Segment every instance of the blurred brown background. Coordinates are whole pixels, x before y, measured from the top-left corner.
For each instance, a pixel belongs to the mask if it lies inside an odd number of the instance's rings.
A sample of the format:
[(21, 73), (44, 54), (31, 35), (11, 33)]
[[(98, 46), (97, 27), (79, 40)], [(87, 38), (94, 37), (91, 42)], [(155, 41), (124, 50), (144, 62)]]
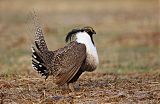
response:
[(10, 73), (19, 72), (32, 71), (31, 64), (31, 54), (30, 49), (34, 34), (34, 28), (32, 14), (34, 9), (38, 15), (39, 20), (43, 27), (45, 34), (45, 38), (48, 44), (49, 48), (53, 50), (64, 46), (65, 44), (64, 39), (67, 33), (72, 29), (76, 27), (91, 26), (95, 29), (97, 33), (94, 38), (98, 51), (100, 60), (100, 64), (97, 71), (114, 72), (122, 73), (127, 72), (159, 71), (160, 65), (160, 28), (159, 24), (160, 14), (159, 9), (158, 0), (78, 0), (80, 1), (72, 0), (11, 0), (0, 0), (0, 73)]

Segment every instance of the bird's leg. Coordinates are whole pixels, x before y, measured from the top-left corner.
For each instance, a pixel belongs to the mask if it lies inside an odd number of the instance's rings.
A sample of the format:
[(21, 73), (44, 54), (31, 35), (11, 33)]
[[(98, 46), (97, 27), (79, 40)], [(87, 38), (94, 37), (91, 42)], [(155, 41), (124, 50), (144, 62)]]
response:
[(73, 84), (74, 83), (68, 83), (68, 86), (72, 93), (73, 92), (75, 91)]
[(72, 92), (68, 94), (73, 97), (75, 94), (75, 90), (73, 84), (74, 83), (68, 83), (68, 87), (71, 91)]

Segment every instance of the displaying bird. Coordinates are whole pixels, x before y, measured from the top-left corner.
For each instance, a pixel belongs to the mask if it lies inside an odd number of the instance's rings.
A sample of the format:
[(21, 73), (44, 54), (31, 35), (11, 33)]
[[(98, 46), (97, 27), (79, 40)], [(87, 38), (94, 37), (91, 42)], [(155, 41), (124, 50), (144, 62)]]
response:
[[(32, 64), (33, 68), (39, 72), (43, 77), (44, 75), (46, 79), (51, 75), (54, 77), (56, 82), (55, 83), (60, 86), (64, 85), (66, 83), (73, 92), (74, 90), (72, 83), (77, 81), (77, 80), (83, 72), (87, 71), (91, 72), (95, 70), (99, 62), (98, 56), (95, 44), (93, 40), (93, 34), (96, 34), (92, 27), (87, 27), (76, 29), (74, 29), (68, 33), (65, 39), (66, 43), (69, 42), (67, 45), (62, 48), (58, 49), (54, 51), (50, 51), (47, 46), (46, 42), (45, 42), (43, 34), (42, 29), (40, 26), (36, 26), (35, 39), (34, 45), (32, 48)], [(72, 38), (75, 37), (75, 39)]]

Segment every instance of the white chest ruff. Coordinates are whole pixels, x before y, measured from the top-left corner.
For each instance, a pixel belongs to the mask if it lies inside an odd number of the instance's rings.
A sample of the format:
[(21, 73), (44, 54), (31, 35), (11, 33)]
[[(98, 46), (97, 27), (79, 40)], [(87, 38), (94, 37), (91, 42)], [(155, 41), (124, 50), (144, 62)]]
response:
[(96, 48), (93, 44), (89, 35), (85, 32), (80, 32), (76, 34), (77, 39), (75, 40), (79, 43), (85, 44), (87, 53), (87, 59), (86, 57), (87, 63), (88, 61), (91, 65), (96, 66), (100, 63), (99, 62), (97, 51)]
[(86, 46), (87, 50), (87, 58), (86, 59), (89, 63), (95, 65), (93, 66), (97, 66), (99, 63), (97, 51), (95, 45), (94, 47), (90, 47), (90, 48)]
[(95, 70), (98, 64), (97, 60), (96, 60), (95, 56), (91, 55), (92, 54), (87, 54), (86, 62), (91, 66), (92, 66), (93, 69), (87, 69), (90, 70)]

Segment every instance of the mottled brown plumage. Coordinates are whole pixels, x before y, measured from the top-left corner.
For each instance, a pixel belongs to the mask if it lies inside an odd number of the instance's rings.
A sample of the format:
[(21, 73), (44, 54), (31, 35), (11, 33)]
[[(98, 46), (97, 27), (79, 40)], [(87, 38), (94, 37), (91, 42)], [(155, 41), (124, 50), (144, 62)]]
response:
[[(67, 84), (75, 82), (84, 71), (90, 71), (90, 68), (92, 71), (95, 70), (96, 66), (95, 67), (93, 63), (88, 60), (90, 57), (87, 53), (85, 44), (79, 43), (76, 41), (71, 41), (71, 35), (76, 33), (75, 29), (73, 32), (69, 32), (69, 35), (67, 35), (66, 40), (67, 41), (70, 39), (71, 42), (69, 43), (63, 48), (58, 49), (54, 51), (49, 51), (47, 47), (47, 45), (44, 39), (43, 33), (41, 27), (37, 26), (36, 28), (35, 39), (35, 44), (32, 48), (32, 53), (33, 51), (32, 58), (32, 64), (33, 68), (39, 72), (42, 76), (46, 76), (46, 78), (50, 75), (52, 75), (56, 80), (56, 84), (59, 85), (64, 85), (66, 82)], [(77, 29), (77, 32), (84, 31), (86, 30)], [(92, 60), (92, 57), (91, 58)]]

